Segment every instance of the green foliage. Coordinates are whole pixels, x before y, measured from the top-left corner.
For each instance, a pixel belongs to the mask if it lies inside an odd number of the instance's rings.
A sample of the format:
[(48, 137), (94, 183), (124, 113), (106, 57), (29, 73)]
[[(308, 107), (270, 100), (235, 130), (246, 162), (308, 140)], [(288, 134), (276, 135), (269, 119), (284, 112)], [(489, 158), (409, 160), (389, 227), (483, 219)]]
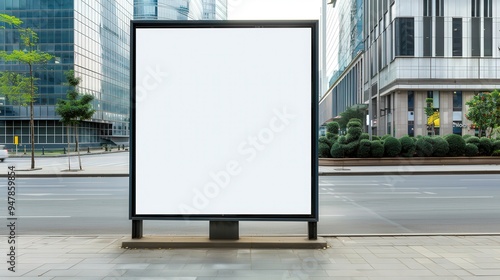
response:
[(469, 109), (465, 116), (469, 120), (479, 129), (479, 135), (482, 135), (482, 131), (486, 131), (486, 136), (490, 138), (490, 134), (494, 128), (498, 127), (500, 122), (500, 93), (497, 89), (490, 93), (479, 93), (473, 97), (470, 101), (466, 102), (469, 107)]
[[(13, 26), (18, 27), (23, 23), (22, 21), (14, 16), (12, 16), (5, 14), (0, 14), (0, 22), (6, 23)], [(2, 27), (0, 27), (0, 28), (4, 28)]]
[(492, 142), (492, 151), (500, 150), (500, 140), (496, 140)]
[(416, 155), (419, 157), (428, 157), (432, 156), (433, 150), (433, 149), (430, 138), (430, 137), (425, 136), (427, 137), (422, 137), (417, 140), (416, 145)]
[(377, 141), (381, 140), (380, 137), (379, 137), (376, 135), (372, 135), (372, 141), (378, 140)]
[(449, 146), (447, 141), (442, 138), (442, 137), (437, 136), (432, 138), (434, 143), (433, 144), (433, 151), (432, 156), (437, 157), (444, 157), (448, 154), (449, 150)]
[(384, 156), (384, 148), (383, 144), (380, 141), (376, 140), (372, 140), (371, 143), (370, 151), (371, 157), (378, 158), (380, 158)]
[(479, 143), (477, 146), (479, 151), (479, 155), (483, 156), (487, 156), (491, 155), (492, 149), (492, 143), (490, 139), (484, 137), (479, 139)]
[(364, 139), (368, 140), (369, 138), (369, 134), (364, 132), (364, 133), (361, 134), (359, 138), (360, 140), (364, 140)]
[(320, 142), (318, 146), (318, 156), (321, 158), (329, 158), (330, 156), (330, 148), (328, 144)]
[(358, 109), (348, 108), (347, 110), (341, 113), (340, 114), (341, 118), (338, 120), (339, 126), (340, 124), (340, 129), (345, 130), (347, 127), (347, 123), (352, 119), (358, 119), (361, 124), (361, 119), (365, 118), (365, 112), (364, 110)]
[(13, 104), (24, 106), (28, 106), (32, 100), (31, 89), (31, 79), (23, 74), (22, 73), (8, 72), (0, 72), (0, 95), (5, 96), (8, 101)]
[(465, 140), (459, 135), (454, 134), (450, 134), (443, 137), (448, 143), (449, 147), (448, 156), (462, 156), (465, 152)]
[(402, 146), (399, 140), (391, 136), (389, 136), (385, 138), (384, 143), (384, 156), (389, 157), (394, 157), (398, 156), (401, 152)]
[(338, 134), (339, 129), (339, 125), (338, 122), (330, 122), (326, 124), (327, 128), (327, 132), (334, 134)]
[(348, 143), (344, 145), (344, 153), (345, 157), (356, 157), (357, 155), (357, 151), (359, 147), (359, 141), (355, 141), (353, 142), (348, 142)]
[(382, 140), (384, 140), (388, 138), (389, 137), (393, 137), (389, 134), (386, 134), (382, 136), (381, 139)]
[(347, 136), (346, 134), (346, 139), (347, 143), (352, 143), (350, 142), (358, 141), (362, 133), (362, 132), (361, 128), (357, 127), (351, 127), (348, 131)]
[(416, 147), (416, 143), (413, 138), (412, 138), (408, 136), (404, 136), (400, 138), (401, 148), (401, 156), (406, 157), (413, 157), (413, 156), (415, 153)]
[(478, 147), (475, 145), (471, 143), (467, 143), (465, 146), (465, 156), (471, 157), (473, 156), (477, 156), (479, 153)]
[(347, 144), (346, 137), (347, 136), (342, 135), (344, 136), (340, 136), (337, 141), (337, 142), (341, 144)]
[(479, 137), (473, 136), (469, 137), (465, 140), (465, 142), (466, 144), (471, 143), (469, 144), (473, 144), (477, 146), (478, 146), (480, 141), (479, 142)]
[(329, 132), (326, 133), (326, 138), (332, 143), (336, 141), (337, 141), (337, 140), (339, 136), (338, 134), (334, 134)]
[(469, 138), (474, 136), (475, 135), (467, 134), (465, 135), (464, 135), (461, 137), (465, 140), (467, 140)]
[(369, 158), (371, 155), (371, 141), (370, 141), (367, 139), (362, 139), (360, 141), (357, 153), (357, 157), (360, 158)]
[(332, 158), (343, 158), (344, 156), (344, 144), (340, 144), (338, 140), (337, 142), (332, 145), (330, 152)]
[(500, 150), (495, 150), (494, 152), (493, 150), (492, 156), (500, 156)]
[(333, 143), (331, 140), (324, 136), (320, 136), (322, 137), (319, 137), (318, 142), (319, 144), (323, 143), (328, 145), (330, 148)]
[(67, 125), (75, 125), (79, 124), (83, 120), (87, 120), (91, 118), (95, 111), (92, 107), (91, 103), (94, 98), (92, 95), (88, 94), (80, 95), (75, 89), (80, 82), (80, 78), (75, 77), (74, 72), (72, 70), (65, 73), (68, 84), (73, 88), (68, 91), (67, 100), (59, 100), (56, 105), (56, 113), (61, 116), (61, 122)]

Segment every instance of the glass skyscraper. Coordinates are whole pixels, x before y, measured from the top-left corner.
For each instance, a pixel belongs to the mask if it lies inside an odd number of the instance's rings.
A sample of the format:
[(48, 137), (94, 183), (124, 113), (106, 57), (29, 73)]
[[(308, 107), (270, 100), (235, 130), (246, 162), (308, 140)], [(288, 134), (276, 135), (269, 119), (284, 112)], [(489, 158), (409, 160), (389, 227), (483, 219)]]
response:
[[(0, 12), (18, 17), (24, 22), (22, 26), (31, 28), (38, 34), (39, 40), (37, 46), (38, 50), (52, 54), (55, 58), (45, 65), (36, 65), (34, 74), (37, 79), (38, 93), (35, 105), (35, 138), (36, 148), (62, 147), (66, 141), (66, 130), (55, 112), (55, 105), (59, 99), (65, 99), (68, 88), (65, 84), (64, 71), (74, 70), (77, 77), (81, 78), (79, 92), (94, 95), (93, 107), (96, 111), (91, 120), (83, 122), (79, 131), (81, 146), (98, 146), (104, 143), (122, 144), (128, 142), (129, 104), (129, 37), (130, 21), (133, 16), (133, 0), (110, 1), (104, 0), (87, 1), (79, 0), (26, 0), (22, 1), (8, 0), (0, 2)], [(14, 135), (19, 136), (19, 144), (30, 148), (29, 121), (29, 110), (0, 97), (0, 143), (4, 143), (12, 149)], [(5, 29), (0, 29), (0, 49), (8, 52), (23, 47), (20, 43), (18, 31), (4, 24)], [(28, 72), (26, 66), (17, 64), (0, 62), (0, 71)]]
[(134, 0), (134, 19), (173, 20), (223, 20), (227, 19), (227, 0)]

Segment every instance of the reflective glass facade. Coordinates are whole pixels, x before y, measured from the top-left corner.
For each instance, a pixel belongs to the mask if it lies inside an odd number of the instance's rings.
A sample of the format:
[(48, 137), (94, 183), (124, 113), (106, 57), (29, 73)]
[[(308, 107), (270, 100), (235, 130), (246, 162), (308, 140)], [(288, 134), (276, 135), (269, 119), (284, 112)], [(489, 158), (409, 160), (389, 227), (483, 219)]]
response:
[(134, 19), (147, 19), (170, 20), (223, 20), (227, 19), (227, 0), (134, 0)]
[[(97, 146), (104, 143), (128, 143), (129, 93), (129, 28), (133, 10), (132, 0), (111, 1), (103, 0), (88, 1), (78, 0), (34, 0), (12, 1), (0, 1), (0, 12), (18, 17), (24, 21), (23, 27), (31, 27), (39, 35), (38, 50), (52, 54), (55, 58), (47, 64), (35, 66), (34, 73), (37, 79), (38, 95), (35, 104), (35, 131), (37, 148), (47, 148), (64, 146), (66, 142), (66, 129), (59, 121), (59, 117), (55, 112), (55, 105), (58, 99), (65, 98), (68, 89), (65, 85), (64, 71), (75, 70), (76, 76), (81, 77), (79, 92), (91, 94), (95, 97), (93, 106), (96, 111), (92, 119), (81, 124), (79, 141), (82, 146)], [(0, 142), (12, 146), (14, 134), (20, 136), (20, 145), (29, 145), (28, 121), (29, 119), (28, 108), (12, 104), (4, 98), (0, 98)], [(0, 29), (0, 50), (11, 51), (20, 47), (18, 32), (8, 26), (4, 29)], [(0, 62), (0, 71), (12, 71), (27, 72), (27, 66)]]

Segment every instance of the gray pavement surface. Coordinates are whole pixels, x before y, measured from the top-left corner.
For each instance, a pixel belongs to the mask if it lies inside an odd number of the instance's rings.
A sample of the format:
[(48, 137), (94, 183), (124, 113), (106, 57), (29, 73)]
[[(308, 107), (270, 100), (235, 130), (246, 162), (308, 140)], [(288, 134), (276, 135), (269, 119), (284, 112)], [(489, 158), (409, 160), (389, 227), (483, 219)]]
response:
[[(130, 236), (117, 235), (47, 236), (27, 235), (15, 236), (15, 264), (9, 263), (11, 248), (6, 226), (0, 239), (0, 255), (4, 256), (0, 266), (0, 279), (172, 279), (188, 280), (195, 279), (347, 279), (367, 280), (398, 279), (479, 279), (483, 280), (500, 279), (500, 236), (434, 236), (326, 237), (329, 247), (317, 250), (264, 249), (176, 249), (134, 250), (121, 248), (122, 241), (130, 240)], [(338, 175), (385, 174), (411, 174), (431, 172), (444, 172), (448, 174), (473, 172), (500, 173), (500, 165), (462, 166), (426, 166), (320, 167), (320, 174)], [(19, 171), (20, 176), (128, 176), (128, 165), (102, 167), (89, 165), (82, 171), (65, 171), (66, 167), (64, 162), (34, 171)], [(7, 269), (15, 265), (15, 273)], [(17, 170), (22, 170), (24, 166), (16, 166)]]
[[(156, 279), (179, 280), (204, 279), (354, 279), (360, 280), (413, 279), (448, 279), (453, 280), (463, 279), (500, 280), (500, 236), (483, 236), (383, 237), (349, 237), (327, 238), (329, 247), (325, 249), (307, 250), (278, 249), (274, 250), (250, 249), (154, 249), (134, 250), (121, 248), (121, 243), (130, 237), (118, 236), (20, 236), (17, 241), (17, 255), (15, 273), (8, 270), (9, 264), (2, 260), (0, 279)], [(0, 248), (5, 259), (8, 244), (3, 237)]]

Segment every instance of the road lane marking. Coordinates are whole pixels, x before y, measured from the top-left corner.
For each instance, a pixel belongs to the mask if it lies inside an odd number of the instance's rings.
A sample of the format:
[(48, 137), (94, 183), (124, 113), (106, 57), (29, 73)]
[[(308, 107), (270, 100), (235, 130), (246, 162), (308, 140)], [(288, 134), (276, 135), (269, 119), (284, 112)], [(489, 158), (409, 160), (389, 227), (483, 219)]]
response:
[(78, 199), (19, 199), (19, 201), (75, 201)]
[(110, 196), (113, 194), (60, 194), (46, 193), (42, 193), (38, 194), (32, 193), (34, 194), (16, 194), (19, 196)]
[(368, 192), (365, 194), (378, 194), (382, 195), (389, 194), (401, 195), (414, 194), (421, 194), (421, 192)]
[(479, 199), (494, 198), (494, 196), (457, 196), (437, 197), (431, 196), (433, 197), (415, 197), (418, 199)]
[(431, 195), (435, 195), (437, 193), (429, 192), (423, 192), (423, 193)]
[[(71, 216), (17, 216), (16, 218), (20, 219), (31, 218), (71, 218)], [(0, 216), (0, 218), (10, 218), (8, 217), (12, 218), (9, 216)]]

